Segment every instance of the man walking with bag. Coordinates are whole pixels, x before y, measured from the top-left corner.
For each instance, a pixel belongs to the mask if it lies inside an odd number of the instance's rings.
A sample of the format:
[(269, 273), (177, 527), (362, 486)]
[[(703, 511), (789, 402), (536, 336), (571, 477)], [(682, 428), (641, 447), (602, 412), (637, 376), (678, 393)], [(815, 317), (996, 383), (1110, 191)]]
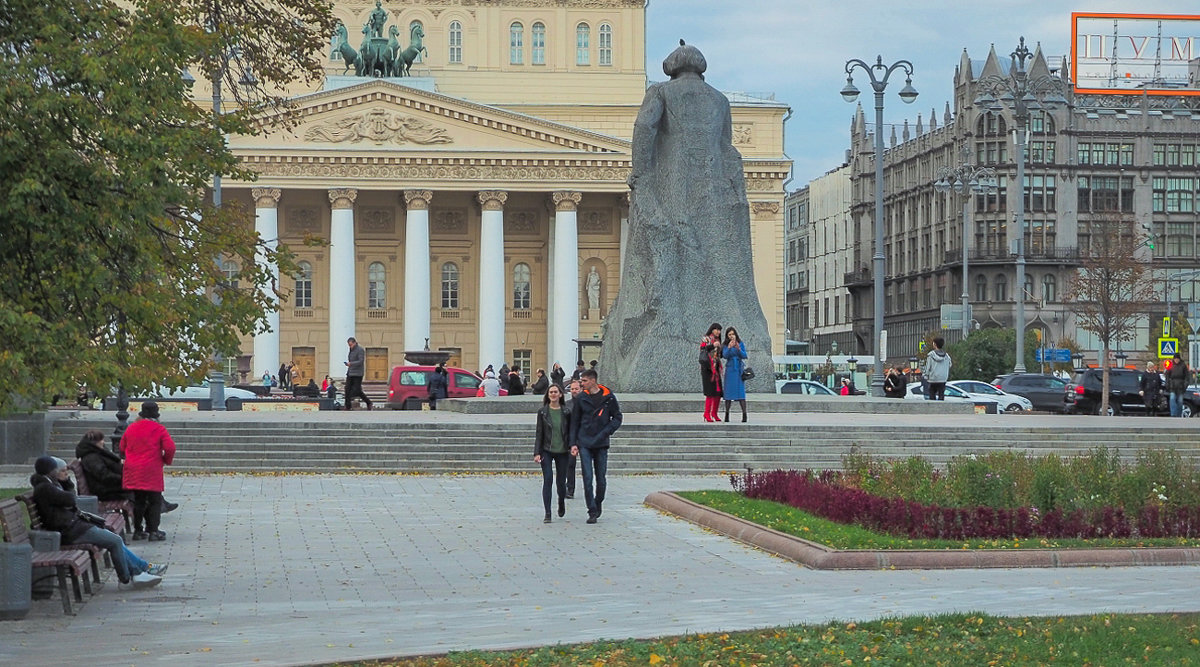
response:
[(364, 401), (367, 410), (371, 410), (372, 403), (363, 390), (362, 383), (365, 372), (365, 352), (353, 336), (347, 339), (349, 348), (348, 359), (345, 363), (347, 368), (345, 389), (344, 394), (345, 410), (352, 410), (353, 398), (360, 398)]
[(588, 510), (587, 524), (595, 524), (602, 512), (602, 504), (605, 498), (607, 462), (610, 436), (622, 425), (622, 416), (616, 396), (607, 388), (598, 383), (598, 376), (595, 370), (589, 368), (581, 373), (580, 384), (583, 391), (573, 399), (570, 438), (572, 455), (578, 456), (581, 465), (585, 499)]

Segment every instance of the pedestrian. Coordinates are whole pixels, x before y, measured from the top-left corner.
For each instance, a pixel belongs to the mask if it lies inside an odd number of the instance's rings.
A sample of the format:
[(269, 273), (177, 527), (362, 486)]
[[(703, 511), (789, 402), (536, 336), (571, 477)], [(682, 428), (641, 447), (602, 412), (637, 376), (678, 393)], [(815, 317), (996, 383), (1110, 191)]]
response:
[(272, 377), (268, 371), (264, 371), (262, 378), (262, 385), (265, 387), (272, 387)]
[(739, 403), (742, 413), (742, 423), (747, 422), (747, 406), (745, 385), (742, 375), (745, 368), (745, 361), (748, 357), (744, 343), (734, 326), (725, 329), (725, 342), (721, 352), (725, 361), (724, 380), (722, 387), (724, 399), (724, 421), (729, 422), (730, 403), (735, 400)]
[(134, 529), (133, 540), (163, 541), (166, 536), (159, 528), (163, 506), (164, 479), (163, 474), (164, 466), (172, 463), (176, 450), (176, 446), (168, 431), (158, 420), (160, 416), (158, 404), (153, 401), (147, 401), (142, 404), (138, 419), (126, 429), (120, 442), (120, 450), (124, 457), (122, 487), (133, 492), (134, 516)]
[(602, 513), (602, 505), (606, 495), (606, 478), (609, 438), (621, 426), (622, 416), (617, 399), (609, 389), (599, 384), (597, 373), (589, 368), (583, 372), (580, 379), (581, 393), (573, 400), (570, 428), (571, 453), (579, 457), (582, 469), (585, 499), (589, 516), (586, 523), (595, 524)]
[(907, 381), (899, 366), (889, 368), (884, 380), (884, 386), (885, 397), (890, 398), (904, 398), (907, 394)]
[(700, 342), (699, 363), (703, 394), (705, 398), (705, 405), (704, 418), (706, 422), (718, 422), (717, 410), (722, 393), (721, 388), (721, 344), (720, 340), (722, 327), (719, 323), (713, 323)]
[(585, 369), (585, 365), (581, 358), (576, 364), (576, 367), (572, 375), (572, 380), (579, 380), (581, 377)]
[(436, 410), (436, 404), (438, 399), (444, 399), (448, 397), (448, 383), (447, 379), (448, 375), (443, 363), (439, 363), (429, 375), (427, 384), (427, 388), (430, 410)]
[[(545, 395), (550, 384), (550, 380), (546, 375), (545, 370), (540, 368), (536, 370), (536, 379), (530, 388), (532, 393), (536, 395)], [(563, 388), (559, 385), (560, 393)]]
[(290, 386), (290, 372), (286, 364), (281, 364), (278, 373), (278, 380), (280, 389), (286, 391)]
[[(88, 430), (77, 444), (75, 454), (80, 463), (90, 494), (96, 496), (101, 501), (133, 501), (135, 494), (123, 487), (123, 463), (119, 455), (106, 448), (107, 438), (100, 430)], [(178, 508), (179, 504), (170, 502), (164, 498), (162, 506), (162, 514), (168, 513)]]
[(480, 386), (482, 392), (482, 396), (489, 397), (499, 397), (501, 388), (498, 380), (496, 379), (494, 371), (488, 370), (485, 377)]
[(564, 387), (565, 376), (565, 372), (560, 363), (555, 362), (550, 373), (550, 381), (554, 384)]
[(513, 367), (510, 369), (507, 387), (508, 395), (513, 396), (524, 395), (525, 391), (525, 383), (521, 375), (519, 364), (514, 363)]
[(1146, 368), (1139, 381), (1139, 395), (1142, 397), (1147, 413), (1152, 416), (1156, 416), (1158, 403), (1161, 398), (1161, 394), (1163, 386), (1163, 381), (1157, 371), (1154, 363), (1151, 361), (1146, 363)]
[(926, 392), (926, 400), (944, 400), (944, 393), (945, 385), (949, 378), (949, 373), (952, 366), (952, 360), (949, 354), (943, 350), (944, 342), (943, 337), (937, 337), (933, 339), (933, 348), (926, 357), (922, 374), (928, 385)]
[(566, 482), (569, 447), (571, 415), (564, 409), (562, 388), (552, 384), (548, 389), (543, 400), (543, 405), (538, 412), (535, 439), (534, 461), (540, 464), (543, 474), (542, 497), (545, 512), (544, 523), (551, 523), (551, 512), (552, 482), (557, 491), (558, 500), (557, 513), (560, 518), (565, 516)]
[(1177, 353), (1173, 357), (1166, 370), (1166, 389), (1168, 393), (1170, 416), (1175, 417), (1182, 417), (1183, 396), (1186, 391), (1190, 374), (1187, 364), (1182, 360), (1181, 355)]
[(102, 527), (95, 525), (80, 517), (74, 483), (70, 480), (69, 469), (64, 461), (56, 457), (42, 456), (35, 461), (33, 474), (30, 479), (34, 497), (44, 528), (60, 533), (62, 546), (77, 544), (93, 544), (106, 549), (121, 585), (136, 588), (152, 587), (160, 583), (168, 567), (166, 563), (155, 564), (146, 562), (127, 548), (120, 536)]
[[(576, 488), (576, 476), (575, 474), (578, 456), (570, 452), (567, 464), (566, 499), (574, 499), (574, 495)], [(566, 408), (569, 414), (573, 409), (575, 399), (582, 391), (580, 380), (571, 380), (568, 385), (569, 398), (566, 402)]]
[(327, 392), (331, 385), (332, 381), (331, 376), (325, 375), (320, 390), (323, 394)]
[(499, 381), (501, 389), (508, 391), (508, 386), (511, 370), (505, 361), (500, 368), (497, 374), (497, 380)]
[(841, 386), (839, 390), (839, 395), (844, 396), (848, 396), (852, 395), (852, 391), (850, 386), (850, 382), (848, 378), (843, 377), (841, 380)]
[(362, 388), (362, 382), (365, 371), (365, 352), (353, 336), (347, 339), (348, 347), (349, 345), (348, 360), (344, 363), (347, 368), (345, 389), (344, 394), (345, 410), (353, 410), (353, 399), (360, 398), (365, 402), (367, 411), (372, 410), (372, 403), (365, 393)]

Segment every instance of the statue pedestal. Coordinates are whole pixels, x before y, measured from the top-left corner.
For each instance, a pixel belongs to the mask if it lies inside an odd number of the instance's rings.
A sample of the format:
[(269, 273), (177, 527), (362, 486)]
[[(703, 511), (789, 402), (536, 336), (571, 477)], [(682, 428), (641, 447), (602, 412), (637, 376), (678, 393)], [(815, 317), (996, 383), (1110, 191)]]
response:
[(601, 317), (600, 313), (600, 309), (596, 308), (588, 308), (586, 312), (586, 317), (588, 321), (600, 321)]
[(325, 76), (323, 89), (327, 91), (357, 85), (374, 80), (386, 81), (390, 83), (418, 89), (429, 92), (437, 92), (435, 78), (429, 77), (356, 77), (352, 72), (344, 76), (340, 75)]

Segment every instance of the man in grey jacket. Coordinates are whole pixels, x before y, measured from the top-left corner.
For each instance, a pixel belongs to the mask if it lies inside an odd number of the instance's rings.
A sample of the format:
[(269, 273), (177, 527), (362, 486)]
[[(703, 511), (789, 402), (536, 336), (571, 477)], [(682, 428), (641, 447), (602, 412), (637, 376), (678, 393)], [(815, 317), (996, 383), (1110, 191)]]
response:
[(348, 359), (345, 363), (347, 369), (344, 396), (346, 410), (352, 410), (353, 398), (362, 398), (368, 411), (372, 409), (372, 403), (362, 389), (362, 383), (365, 371), (365, 352), (353, 336), (347, 339), (349, 348)]
[(927, 354), (923, 371), (924, 376), (928, 384), (926, 400), (944, 400), (944, 389), (949, 377), (949, 373), (952, 366), (952, 358), (943, 350), (944, 340), (941, 336), (933, 339), (934, 349)]

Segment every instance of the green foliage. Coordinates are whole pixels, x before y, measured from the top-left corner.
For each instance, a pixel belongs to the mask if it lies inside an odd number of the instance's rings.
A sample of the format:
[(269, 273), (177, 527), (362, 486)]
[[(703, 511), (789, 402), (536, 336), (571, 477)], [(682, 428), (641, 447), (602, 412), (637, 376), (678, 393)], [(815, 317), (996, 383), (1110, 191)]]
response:
[[(966, 339), (946, 346), (953, 360), (950, 377), (953, 380), (981, 380), (986, 382), (997, 376), (1012, 372), (1015, 365), (1015, 330), (1008, 328), (986, 328), (971, 333)], [(1038, 344), (1036, 332), (1032, 329), (1027, 329), (1024, 350), (1026, 368), (1033, 372), (1041, 367), (1035, 360), (1035, 354)]]
[[(246, 113), (229, 113), (216, 118), (193, 103), (180, 72), (233, 36), (224, 32), (209, 35), (188, 18), (198, 5), (150, 0), (119, 4), (107, 0), (9, 1), (0, 8), (0, 208), (0, 254), (6, 263), (0, 293), (0, 414), (32, 406), (56, 393), (71, 395), (78, 382), (103, 390), (120, 384), (140, 389), (152, 382), (180, 383), (203, 374), (212, 350), (234, 351), (242, 334), (261, 330), (280, 290), (264, 263), (255, 261), (256, 252), (287, 276), (297, 269), (286, 246), (273, 251), (255, 234), (249, 213), (232, 204), (215, 211), (206, 204), (205, 189), (214, 174), (253, 181), (226, 148), (223, 135), (254, 130)], [(233, 289), (216, 262), (221, 256), (240, 266)], [(277, 56), (308, 61), (292, 39)], [(266, 66), (264, 74), (284, 76), (295, 72)], [(211, 11), (225, 6), (220, 2), (202, 4)], [(241, 23), (237, 30), (255, 30), (255, 23)], [(288, 20), (291, 31), (311, 30)], [(314, 1), (318, 13), (329, 7)]]

